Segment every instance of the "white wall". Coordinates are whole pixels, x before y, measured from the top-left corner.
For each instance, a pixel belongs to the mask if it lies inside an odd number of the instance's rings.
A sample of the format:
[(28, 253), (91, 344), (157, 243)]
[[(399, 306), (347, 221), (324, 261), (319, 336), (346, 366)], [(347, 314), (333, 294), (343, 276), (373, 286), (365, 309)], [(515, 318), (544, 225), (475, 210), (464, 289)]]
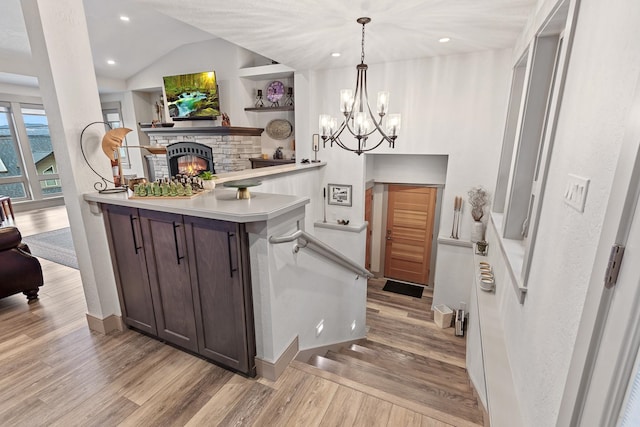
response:
[(448, 159), (446, 155), (436, 155), (376, 154), (372, 153), (367, 155), (367, 170), (366, 181), (372, 180), (378, 183), (418, 184), (441, 185), (445, 185), (446, 181)]
[[(455, 195), (464, 195), (470, 187), (483, 184), (488, 188), (494, 188), (510, 82), (511, 50), (501, 50), (369, 65), (368, 84), (373, 103), (376, 92), (385, 89), (391, 91), (390, 112), (402, 113), (402, 131), (396, 142), (395, 151), (384, 144), (375, 152), (389, 154), (436, 154), (449, 156), (443, 206), (452, 206)], [(309, 122), (306, 130), (298, 124), (298, 131), (306, 132), (310, 141), (312, 133), (317, 133), (317, 118), (320, 113), (327, 113), (339, 118), (339, 90), (352, 87), (355, 74), (353, 67), (316, 71), (307, 77), (310, 83), (309, 94), (315, 100), (309, 109)], [(351, 209), (353, 218), (362, 218), (364, 185), (360, 178), (365, 170), (360, 157), (340, 149), (327, 147), (319, 152), (320, 159), (328, 161), (327, 178), (333, 182), (354, 185), (354, 205)], [(465, 210), (461, 237), (469, 237), (471, 218)], [(453, 219), (444, 214), (440, 230), (451, 229)], [(422, 173), (418, 165), (407, 168), (407, 174)]]
[(19, 96), (41, 97), (41, 93), (39, 89), (34, 87), (8, 84), (1, 83), (0, 86), (0, 93), (3, 101), (8, 101), (10, 96), (14, 95)]
[[(356, 275), (330, 262), (310, 251), (302, 249), (296, 254), (292, 253), (293, 242), (275, 245), (267, 243), (265, 239), (251, 233), (250, 238), (252, 265), (253, 296), (256, 319), (257, 357), (269, 362), (275, 362), (295, 337), (299, 337), (299, 349), (304, 350), (365, 337), (366, 301), (366, 279), (356, 279)], [(292, 233), (296, 227), (281, 227), (268, 230), (278, 235)], [(316, 336), (316, 327), (321, 320), (325, 324), (321, 336)], [(351, 332), (351, 325), (353, 321), (357, 322), (355, 330)]]
[[(215, 39), (182, 46), (172, 51), (132, 77), (127, 80), (127, 90), (144, 90), (155, 89), (160, 90), (163, 86), (163, 76), (167, 76), (215, 70), (219, 88), (220, 104), (221, 111), (229, 114), (232, 126), (253, 126), (253, 117), (243, 109), (254, 104), (254, 93), (253, 84), (238, 77), (238, 70), (244, 67), (251, 66), (255, 58), (261, 57), (222, 39)], [(212, 125), (209, 121), (182, 121), (176, 126), (197, 126)]]
[[(401, 179), (413, 180), (425, 178), (425, 166), (413, 161), (403, 162), (416, 154), (447, 156), (445, 186), (443, 195), (440, 227), (437, 234), (449, 236), (453, 219), (453, 202), (456, 195), (466, 197), (466, 192), (473, 186), (482, 185), (491, 191), (495, 184), (509, 91), (512, 54), (511, 50), (501, 50), (369, 65), (368, 83), (371, 96), (384, 89), (391, 91), (390, 112), (402, 113), (402, 131), (393, 150), (384, 144), (375, 152), (391, 156), (404, 155), (400, 164), (405, 166)], [(352, 221), (361, 221), (364, 214), (364, 184), (369, 175), (379, 173), (375, 165), (377, 157), (371, 156), (374, 160), (373, 172), (366, 174), (362, 158), (339, 148), (320, 150), (319, 158), (328, 161), (325, 183), (353, 184), (353, 208), (328, 206), (328, 219), (347, 217)], [(308, 137), (317, 132), (317, 118), (320, 113), (328, 113), (339, 118), (339, 89), (352, 87), (355, 71), (350, 68), (315, 71), (304, 76), (309, 85), (305, 95), (311, 99), (307, 124), (297, 123), (297, 132)], [(469, 284), (460, 284), (457, 277), (451, 274), (451, 266), (462, 263), (471, 255), (455, 254), (441, 262), (438, 255), (436, 262), (434, 303), (444, 303), (457, 306), (460, 301), (469, 302)], [(469, 239), (471, 220), (469, 211), (464, 208), (460, 232), (461, 239)], [(439, 289), (450, 287), (456, 284), (464, 287), (447, 293), (452, 297), (439, 298)]]
[[(606, 259), (595, 259), (597, 243), (599, 237), (631, 101), (640, 71), (640, 27), (636, 24), (640, 19), (640, 3), (634, 1), (612, 2), (581, 1), (579, 15), (549, 172), (527, 294), (523, 305), (519, 305), (505, 269), (505, 261), (498, 251), (495, 230), (489, 233), (491, 249), (489, 256), (497, 271), (497, 292), (510, 362), (514, 373), (515, 386), (527, 426), (555, 425), (591, 272), (595, 263), (606, 263)], [(579, 213), (562, 202), (563, 193), (569, 172), (592, 179), (584, 213)], [(540, 5), (540, 11), (548, 11), (554, 2), (548, 1)], [(533, 25), (522, 39), (530, 41), (535, 29)], [(544, 17), (538, 16), (531, 20), (540, 23)]]
[[(282, 224), (269, 224), (266, 230), (256, 231), (254, 227), (250, 236), (252, 263), (252, 274), (258, 357), (269, 362), (275, 362), (295, 337), (298, 336), (300, 350), (308, 349), (364, 337), (366, 324), (366, 280), (359, 278), (352, 272), (306, 249), (294, 254), (292, 250), (294, 243), (270, 244), (265, 239), (269, 236), (289, 235), (296, 230), (296, 224), (290, 221)], [(312, 223), (319, 220), (316, 214), (322, 202), (321, 183), (325, 172), (323, 168), (315, 169), (263, 179), (262, 185), (251, 189), (260, 198), (259, 192), (270, 192), (310, 197), (311, 202), (305, 208), (305, 217), (299, 226), (359, 264), (364, 265), (364, 244), (365, 234), (315, 228)], [(320, 336), (316, 336), (315, 326), (324, 319), (324, 330)], [(351, 332), (351, 324), (355, 319), (356, 329)]]

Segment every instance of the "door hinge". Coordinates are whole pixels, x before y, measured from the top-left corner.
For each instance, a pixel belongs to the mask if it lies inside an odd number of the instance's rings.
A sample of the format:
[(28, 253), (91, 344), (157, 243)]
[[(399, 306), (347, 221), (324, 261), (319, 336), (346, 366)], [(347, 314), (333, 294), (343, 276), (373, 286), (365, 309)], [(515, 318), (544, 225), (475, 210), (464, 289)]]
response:
[(605, 274), (605, 278), (604, 283), (606, 288), (609, 289), (613, 287), (616, 284), (620, 269), (625, 248), (623, 245), (618, 244), (614, 244), (611, 249), (611, 251), (607, 267)]

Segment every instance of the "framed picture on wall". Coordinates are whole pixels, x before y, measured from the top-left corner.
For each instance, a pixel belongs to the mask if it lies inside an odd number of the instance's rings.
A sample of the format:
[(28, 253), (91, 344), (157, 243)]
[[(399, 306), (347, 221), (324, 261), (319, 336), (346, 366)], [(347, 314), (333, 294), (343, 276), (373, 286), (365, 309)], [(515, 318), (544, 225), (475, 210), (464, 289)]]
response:
[(352, 206), (352, 185), (328, 184), (328, 204), (333, 205)]

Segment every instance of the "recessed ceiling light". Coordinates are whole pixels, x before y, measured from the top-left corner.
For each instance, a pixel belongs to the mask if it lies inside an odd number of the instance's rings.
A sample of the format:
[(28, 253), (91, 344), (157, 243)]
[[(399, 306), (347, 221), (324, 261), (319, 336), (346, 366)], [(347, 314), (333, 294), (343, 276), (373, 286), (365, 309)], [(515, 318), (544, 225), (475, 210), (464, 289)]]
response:
[(448, 37), (442, 37), (444, 38), (440, 38), (439, 41), (441, 43), (446, 43), (450, 41), (451, 39)]
[(122, 15), (120, 17), (121, 22), (122, 21), (129, 22), (130, 20), (130, 18), (128, 16)]
[(342, 54), (338, 52), (335, 52), (331, 53), (331, 56), (334, 57), (340, 57), (341, 55)]
[(107, 64), (111, 65), (115, 65), (117, 63), (113, 60), (107, 60)]

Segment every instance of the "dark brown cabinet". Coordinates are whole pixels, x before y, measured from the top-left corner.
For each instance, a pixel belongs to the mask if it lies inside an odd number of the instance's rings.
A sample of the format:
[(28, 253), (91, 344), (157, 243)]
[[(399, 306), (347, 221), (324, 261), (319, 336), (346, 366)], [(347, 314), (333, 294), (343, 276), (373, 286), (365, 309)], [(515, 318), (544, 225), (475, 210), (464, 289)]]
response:
[(195, 314), (199, 332), (198, 339), (199, 354), (242, 372), (249, 370), (249, 355), (255, 354), (255, 345), (245, 331), (249, 330), (253, 331), (253, 313), (250, 289), (245, 284), (249, 283), (248, 268), (247, 236), (242, 225), (234, 223), (185, 216), (188, 246), (190, 255), (191, 281), (194, 287), (194, 294), (199, 300), (195, 305), (200, 308)]
[(115, 266), (122, 309), (126, 324), (235, 370), (251, 376), (255, 376), (255, 340), (248, 249), (248, 237), (243, 224), (180, 215), (163, 212), (104, 205), (105, 219), (110, 236), (112, 256)]
[(157, 327), (157, 335), (168, 342), (178, 345), (194, 352), (198, 351), (194, 307), (190, 275), (185, 238), (185, 233), (182, 215), (178, 215), (154, 211), (140, 210), (140, 220), (148, 270)]
[(139, 217), (137, 209), (104, 204), (103, 209), (105, 223), (113, 262), (116, 267), (115, 276), (124, 320), (126, 324), (135, 328), (153, 335), (157, 334), (156, 324), (151, 296), (151, 292), (145, 258), (144, 248), (142, 242)]

